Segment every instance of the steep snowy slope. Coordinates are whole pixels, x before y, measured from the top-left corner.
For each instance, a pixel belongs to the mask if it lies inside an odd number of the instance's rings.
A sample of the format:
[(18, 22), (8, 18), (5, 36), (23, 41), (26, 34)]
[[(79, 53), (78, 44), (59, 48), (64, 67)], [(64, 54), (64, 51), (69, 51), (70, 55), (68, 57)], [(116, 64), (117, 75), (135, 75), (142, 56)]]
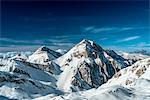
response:
[(124, 58), (116, 53), (115, 51), (108, 49), (106, 50), (105, 50), (108, 54), (109, 55), (119, 63), (123, 66), (126, 66), (126, 64), (130, 65), (128, 61)]
[(56, 96), (62, 94), (62, 92), (54, 87), (55, 86), (44, 84), (42, 82), (35, 80), (34, 80), (30, 78), (26, 78), (12, 74), (13, 73), (1, 72), (0, 70), (0, 95), (3, 96), (7, 97), (11, 99), (21, 99), (19, 100), (25, 99), (29, 99), (50, 94), (54, 96)]
[(50, 95), (45, 96), (37, 98), (35, 99), (38, 100), (48, 100), (46, 99), (53, 100), (150, 100), (150, 58), (149, 58), (142, 60), (129, 67), (122, 69), (109, 80), (104, 84), (100, 86), (100, 87), (96, 89), (92, 89), (84, 91), (82, 91), (71, 93), (66, 94), (61, 96), (57, 96), (53, 98), (50, 98)]
[(25, 54), (21, 53), (15, 53), (16, 54), (14, 57), (14, 53), (9, 54), (8, 57), (6, 56), (5, 55), (0, 58), (0, 95), (8, 98), (17, 99), (28, 99), (46, 95), (49, 94), (51, 94), (51, 96), (55, 96), (64, 93), (58, 89), (56, 85), (56, 82), (57, 80), (55, 76), (61, 73), (60, 67), (54, 62), (49, 60), (51, 60), (54, 59), (62, 55), (49, 49), (45, 47), (41, 47), (33, 54), (28, 58)]
[(16, 54), (16, 55), (10, 58), (11, 59), (23, 61), (25, 61), (29, 58), (25, 55), (21, 54)]
[[(138, 86), (142, 87), (143, 86), (144, 89), (145, 85), (141, 85), (140, 85), (142, 81), (145, 81), (145, 83), (150, 82), (150, 58), (146, 58), (148, 59), (144, 59), (137, 62), (131, 66), (123, 69), (121, 70), (117, 73), (104, 85), (102, 86), (108, 85), (106, 86), (116, 85), (131, 86)], [(150, 90), (150, 84), (145, 87), (148, 88), (149, 88)]]
[(126, 60), (122, 58), (115, 53), (112, 53), (110, 54), (98, 45), (92, 41), (88, 40), (84, 40), (82, 41), (65, 54), (57, 59), (56, 60), (55, 62), (61, 67), (63, 71), (60, 76), (57, 83), (58, 87), (65, 91), (71, 91), (84, 90), (92, 88), (96, 88), (103, 84), (104, 83), (110, 78), (118, 71), (122, 68), (126, 67), (127, 65), (127, 64)]
[(61, 54), (50, 49), (44, 46), (41, 47), (35, 52), (30, 56), (29, 55), (29, 60), (28, 61), (33, 63), (42, 64), (49, 61), (53, 60), (61, 56)]
[(54, 95), (58, 95), (64, 93), (57, 89), (56, 84), (56, 78), (52, 75), (55, 73), (52, 73), (52, 74), (48, 72), (43, 69), (42, 70), (43, 65), (35, 64), (30, 63), (25, 61), (17, 60), (9, 59), (11, 60), (6, 60), (2, 59), (0, 63), (0, 95), (10, 98), (17, 99), (21, 99), (25, 98), (27, 99), (45, 95), (50, 94), (54, 96)]

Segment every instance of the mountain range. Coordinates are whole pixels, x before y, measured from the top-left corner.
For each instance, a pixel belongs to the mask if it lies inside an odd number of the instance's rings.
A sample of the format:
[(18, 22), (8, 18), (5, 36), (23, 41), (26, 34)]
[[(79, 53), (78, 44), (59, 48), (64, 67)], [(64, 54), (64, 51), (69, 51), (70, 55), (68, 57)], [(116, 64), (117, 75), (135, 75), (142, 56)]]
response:
[(120, 99), (129, 100), (149, 100), (150, 98), (150, 65), (150, 55), (124, 53), (124, 52), (118, 54), (114, 51), (109, 49), (105, 49), (96, 43), (90, 40), (85, 39), (80, 42), (67, 51), (59, 50), (57, 51), (63, 51), (63, 53), (60, 53), (49, 48), (45, 46), (41, 47), (32, 53), (26, 52), (28, 53), (7, 53), (1, 54), (0, 61), (0, 99), (20, 99), (18, 100), (26, 99), (47, 100), (51, 99), (52, 100), (98, 100), (104, 99), (109, 100), (122, 100)]

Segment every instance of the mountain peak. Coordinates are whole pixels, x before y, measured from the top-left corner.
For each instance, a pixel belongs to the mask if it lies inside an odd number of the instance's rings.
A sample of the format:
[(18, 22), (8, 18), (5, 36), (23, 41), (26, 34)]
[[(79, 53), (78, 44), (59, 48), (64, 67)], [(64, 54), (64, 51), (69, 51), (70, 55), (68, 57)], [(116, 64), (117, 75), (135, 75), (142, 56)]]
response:
[(78, 51), (83, 51), (84, 50), (88, 52), (99, 51), (103, 51), (103, 48), (98, 44), (91, 40), (85, 39), (82, 40), (82, 41), (77, 44), (74, 48), (74, 49), (78, 49)]
[(88, 42), (92, 40), (86, 39), (82, 39), (81, 42)]
[(38, 48), (36, 52), (39, 53), (37, 52), (48, 51), (51, 50), (49, 48), (45, 46), (40, 46), (42, 47)]
[(76, 45), (70, 50), (67, 53), (55, 60), (58, 65), (62, 67), (63, 72), (61, 75), (59, 80), (58, 81), (58, 87), (66, 91), (72, 91), (88, 89), (95, 87), (96, 88), (107, 81), (109, 79), (118, 71), (122, 68), (126, 67), (128, 65), (124, 62), (125, 60), (120, 57), (115, 53), (107, 53), (102, 47), (90, 40), (84, 39)]
[(88, 39), (84, 39), (78, 44), (88, 44), (93, 45), (94, 42)]
[(61, 56), (61, 54), (57, 52), (56, 52), (53, 50), (52, 50), (45, 46), (42, 46), (36, 50), (34, 54), (44, 53), (45, 52), (49, 54), (55, 55), (55, 54), (59, 56)]
[(61, 54), (52, 50), (45, 46), (42, 46), (34, 52), (30, 57), (29, 55), (29, 61), (35, 63), (42, 63), (50, 61), (55, 59), (61, 56)]

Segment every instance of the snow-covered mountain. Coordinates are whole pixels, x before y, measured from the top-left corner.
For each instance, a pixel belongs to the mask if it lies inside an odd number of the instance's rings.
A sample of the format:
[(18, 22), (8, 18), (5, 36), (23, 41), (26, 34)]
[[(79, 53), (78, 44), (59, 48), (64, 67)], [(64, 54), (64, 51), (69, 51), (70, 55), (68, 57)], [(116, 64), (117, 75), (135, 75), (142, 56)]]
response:
[[(146, 58), (148, 59), (144, 59), (136, 62), (136, 63), (129, 67), (125, 68), (121, 70), (112, 77), (105, 85), (109, 86), (114, 85), (130, 86), (138, 86), (142, 87), (142, 86), (144, 87), (146, 86), (140, 85), (142, 81), (148, 81), (150, 82), (149, 79), (150, 81), (150, 58)], [(149, 87), (145, 87), (147, 88), (149, 88), (150, 89), (150, 84), (148, 85)]]
[(11, 98), (16, 99), (28, 99), (40, 96), (43, 96), (47, 94), (51, 94), (56, 95), (64, 93), (62, 92), (56, 88), (56, 81), (57, 81), (55, 77), (50, 73), (42, 69), (43, 65), (33, 64), (28, 62), (17, 60), (12, 59), (8, 60), (2, 60), (0, 70), (0, 95)]
[(53, 60), (61, 56), (61, 54), (52, 50), (45, 46), (43, 46), (41, 47), (31, 55), (29, 57), (28, 61), (33, 63), (42, 64), (49, 61)]
[(135, 64), (134, 63), (140, 60), (145, 59), (150, 57), (149, 55), (144, 55), (140, 53), (129, 53), (125, 52), (121, 52), (118, 54), (124, 58), (124, 59), (129, 60), (127, 61), (131, 64)]
[[(52, 59), (56, 59), (53, 57), (58, 57), (62, 55), (49, 49), (45, 47), (40, 47), (36, 52), (31, 55), (28, 56), (22, 53), (19, 53), (12, 57), (2, 57), (0, 60), (0, 95), (2, 95), (2, 96), (14, 99), (29, 99), (50, 94), (53, 96), (63, 94), (63, 92), (57, 88), (56, 83), (57, 80), (55, 76), (61, 73), (60, 67), (52, 61), (50, 60)], [(48, 59), (48, 60), (46, 63), (45, 60)], [(13, 55), (13, 53), (11, 54), (8, 55)]]
[(1, 58), (6, 59), (13, 57), (17, 55), (23, 55), (28, 56), (32, 54), (32, 52), (31, 51), (21, 52), (17, 52), (13, 51), (15, 52), (6, 52), (0, 53), (0, 59), (3, 59)]
[(128, 62), (120, 56), (115, 53), (114, 51), (110, 51), (108, 50), (106, 51), (101, 47), (97, 44), (92, 41), (88, 40), (83, 40), (78, 44), (76, 45), (70, 50), (65, 54), (54, 61), (61, 67), (61, 68), (63, 71), (60, 75), (57, 83), (58, 87), (65, 91), (69, 91), (86, 90), (92, 88), (96, 88), (103, 84), (104, 83), (113, 76), (116, 72), (125, 67), (128, 65)]
[[(135, 58), (135, 56), (131, 56), (129, 53), (127, 57), (123, 55), (118, 55), (115, 51), (111, 50), (106, 50), (97, 44), (92, 41), (88, 40), (83, 40), (71, 49), (63, 55), (48, 48), (44, 46), (40, 47), (38, 50), (33, 53), (28, 53), (30, 52), (25, 53), (21, 52), (22, 53), (15, 53), (11, 52), (7, 53), (0, 53), (1, 57), (0, 58), (0, 99), (17, 99), (21, 100), (24, 99), (51, 100), (97, 100), (102, 99), (111, 100), (120, 100), (123, 98), (126, 100), (150, 100), (150, 90), (149, 86), (150, 78), (149, 80), (150, 74), (149, 70), (150, 62), (150, 56), (143, 56), (136, 54), (137, 57), (140, 57), (140, 59), (136, 59), (136, 63), (129, 67), (128, 66), (135, 62), (129, 61)], [(147, 88), (144, 87), (147, 86)]]

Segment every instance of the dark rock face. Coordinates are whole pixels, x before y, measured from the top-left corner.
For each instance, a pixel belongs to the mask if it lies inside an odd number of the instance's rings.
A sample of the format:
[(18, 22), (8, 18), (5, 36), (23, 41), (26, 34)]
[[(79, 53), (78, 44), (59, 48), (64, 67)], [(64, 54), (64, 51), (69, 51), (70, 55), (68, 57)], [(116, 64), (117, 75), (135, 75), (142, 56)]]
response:
[(60, 66), (58, 66), (55, 62), (51, 61), (50, 61), (45, 64), (37, 64), (24, 61), (16, 61), (22, 63), (27, 66), (31, 67), (45, 71), (46, 71), (52, 74), (57, 74), (57, 75), (61, 73)]
[(98, 65), (94, 62), (93, 62), (90, 64), (89, 65), (86, 61), (81, 63), (78, 66), (77, 72), (76, 73), (74, 77), (75, 77), (72, 83), (73, 86), (74, 84), (74, 86), (79, 88), (81, 90), (93, 88), (97, 88), (104, 83), (115, 74), (115, 70), (113, 69), (112, 65), (108, 66), (110, 65), (106, 65), (107, 67), (106, 71), (109, 73), (105, 73), (104, 69), (102, 69), (104, 68)]
[(105, 50), (107, 53), (109, 55), (114, 59), (120, 64), (124, 66), (125, 67), (130, 65), (132, 64), (128, 64), (130, 63), (125, 59), (116, 53), (115, 51), (111, 50)]

